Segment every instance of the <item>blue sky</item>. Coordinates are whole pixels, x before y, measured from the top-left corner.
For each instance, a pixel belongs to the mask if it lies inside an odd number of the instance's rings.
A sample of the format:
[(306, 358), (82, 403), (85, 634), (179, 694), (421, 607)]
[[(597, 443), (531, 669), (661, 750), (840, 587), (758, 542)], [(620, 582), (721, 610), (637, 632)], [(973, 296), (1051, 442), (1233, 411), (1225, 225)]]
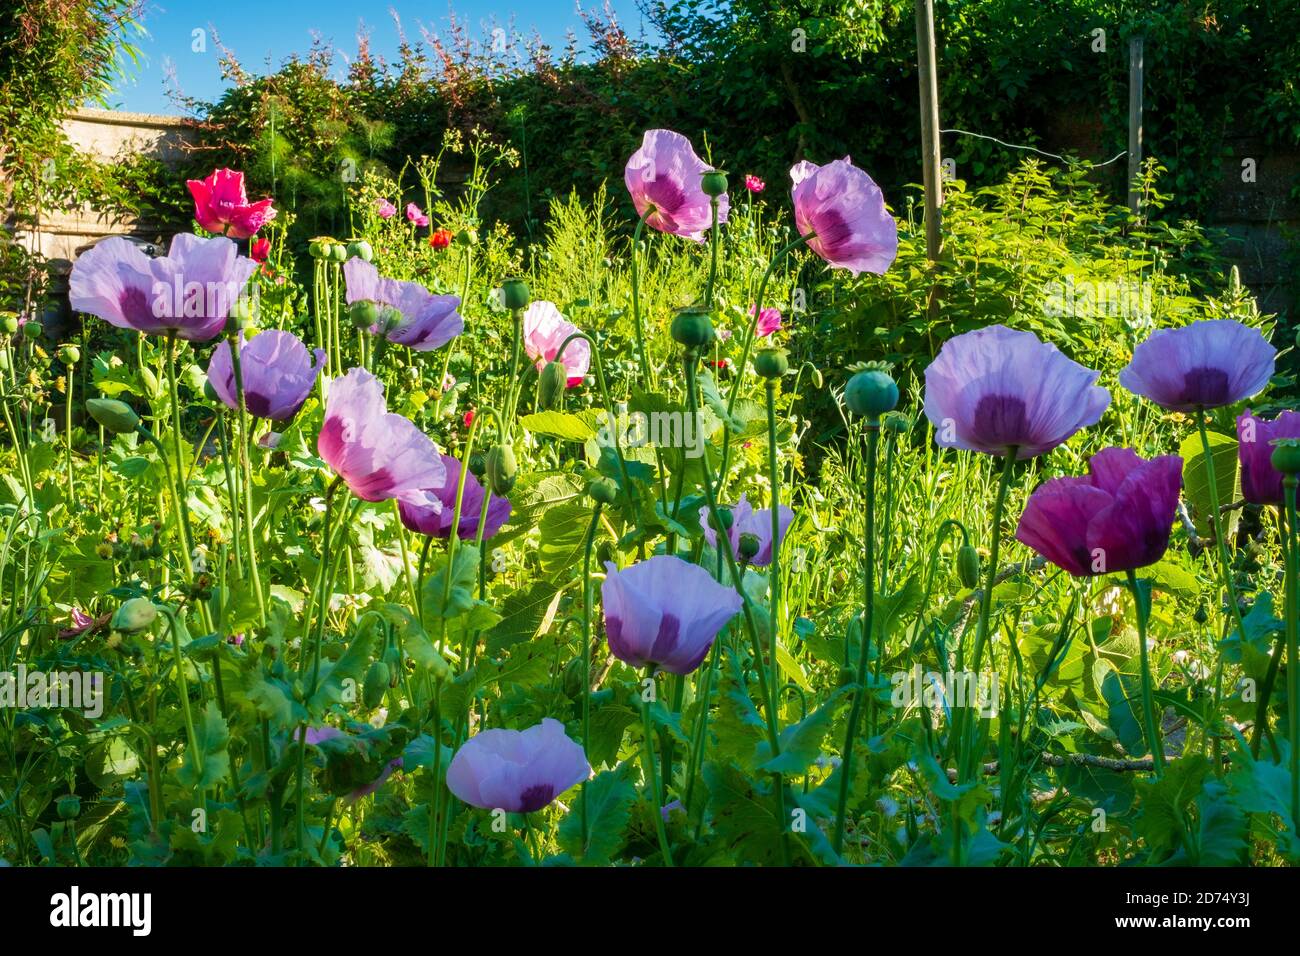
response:
[[(362, 22), (369, 28), (373, 53), (393, 59), (399, 38), (389, 10), (396, 9), (409, 40), (421, 38), (421, 24), (434, 33), (444, 33), (450, 25), (450, 11), (479, 39), (489, 39), (494, 25), (530, 36), (534, 29), (558, 51), (566, 44), (566, 31), (573, 30), (584, 49), (589, 37), (576, 10), (576, 0), (391, 0), (364, 3), (353, 0), (221, 0), (147, 0), (142, 24), (148, 33), (135, 41), (143, 54), (140, 66), (118, 84), (108, 103), (114, 108), (144, 112), (172, 114), (180, 111), (167, 97), (169, 72), (185, 94), (209, 101), (219, 98), (223, 87), (216, 48), (208, 27), (215, 27), (222, 44), (233, 51), (245, 69), (264, 74), (292, 54), (308, 50), (317, 32), (348, 56), (355, 54), (357, 30)], [(624, 29), (635, 39), (643, 36), (643, 22), (634, 0), (608, 0)], [(194, 30), (205, 30), (206, 52), (195, 52)], [(605, 0), (584, 0), (586, 10), (602, 8)]]

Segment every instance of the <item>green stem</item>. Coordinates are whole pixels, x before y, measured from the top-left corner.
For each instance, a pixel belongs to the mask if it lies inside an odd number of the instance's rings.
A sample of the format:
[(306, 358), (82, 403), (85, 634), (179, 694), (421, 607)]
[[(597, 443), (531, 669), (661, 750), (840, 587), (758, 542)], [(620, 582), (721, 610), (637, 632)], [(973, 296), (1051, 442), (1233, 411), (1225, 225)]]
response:
[(632, 305), (636, 346), (643, 388), (649, 390), (652, 386), (651, 370), (646, 355), (644, 331), (640, 307), (639, 292), (639, 242), (646, 220), (654, 211), (653, 205), (648, 205), (645, 214), (639, 218), (633, 234), (631, 256), (631, 276)]
[[(769, 638), (771, 652), (769, 686), (775, 688), (780, 686), (777, 653), (779, 642), (779, 633), (781, 590), (781, 573), (779, 557), (781, 540), (780, 531), (780, 472), (778, 454), (775, 403), (776, 380), (767, 380), (765, 389), (768, 431), (768, 454), (769, 480), (771, 488), (771, 553), (768, 571), (769, 589)], [(777, 716), (779, 728), (779, 710)]]
[(242, 477), (243, 525), (246, 541), (248, 566), (252, 587), (255, 593), (259, 624), (265, 627), (266, 619), (266, 610), (259, 569), (253, 507), (253, 489), (250, 456), (251, 438), (242, 370), (240, 333), (232, 333), (229, 338), (233, 375), (236, 388), (240, 437), (239, 460)]
[[(665, 866), (672, 867), (674, 863), (664, 824), (660, 800), (660, 791), (658, 783), (654, 750), (654, 733), (649, 701), (646, 696), (646, 691), (641, 692), (641, 705), (643, 725), (643, 759), (647, 781), (652, 813), (659, 845)], [(651, 683), (651, 690), (654, 686), (653, 666), (647, 668), (647, 678)]]
[(1289, 756), (1290, 769), (1292, 829), (1300, 825), (1300, 660), (1298, 642), (1300, 607), (1300, 544), (1297, 540), (1297, 475), (1289, 474), (1284, 477), (1284, 489), (1288, 522), (1289, 545), (1287, 550), (1286, 611), (1287, 671), (1288, 680)]
[(1245, 627), (1232, 574), (1232, 569), (1226, 540), (1223, 532), (1219, 513), (1220, 503), (1217, 487), (1217, 480), (1205, 420), (1204, 409), (1198, 408), (1196, 414), (1199, 433), (1201, 440), (1208, 488), (1210, 497), (1209, 520), (1219, 553), (1221, 573), (1227, 598), (1241, 641), (1246, 642)]
[[(589, 753), (590, 729), (591, 637), (591, 612), (593, 599), (591, 584), (591, 561), (595, 537), (601, 514), (602, 504), (596, 501), (585, 541), (583, 567), (582, 666), (582, 688), (581, 721), (582, 743), (584, 754)], [(581, 795), (580, 816), (582, 838), (581, 844), (585, 854), (589, 830), (588, 786), (584, 779)]]
[(833, 847), (838, 856), (842, 852), (849, 793), (851, 787), (854, 745), (864, 700), (869, 696), (866, 681), (874, 612), (874, 527), (876, 463), (879, 434), (878, 420), (867, 423), (866, 492), (866, 525), (864, 545), (864, 605), (861, 626), (859, 653), (855, 678), (856, 682), (839, 771), (841, 775), (834, 832)]
[(1147, 643), (1147, 633), (1150, 610), (1150, 591), (1140, 587), (1135, 572), (1130, 569), (1127, 573), (1128, 585), (1135, 599), (1139, 647), (1139, 656), (1143, 710), (1147, 741), (1152, 757), (1157, 779), (1163, 775), (1165, 761), (1164, 750), (1153, 702), (1153, 687)]

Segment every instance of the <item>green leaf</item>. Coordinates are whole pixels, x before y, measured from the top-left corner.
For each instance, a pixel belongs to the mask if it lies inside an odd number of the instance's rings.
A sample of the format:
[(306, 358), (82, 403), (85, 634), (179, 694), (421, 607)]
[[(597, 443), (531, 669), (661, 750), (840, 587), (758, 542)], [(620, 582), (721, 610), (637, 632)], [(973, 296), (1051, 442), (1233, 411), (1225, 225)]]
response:
[[(1181, 443), (1179, 453), (1184, 460), (1183, 476), (1185, 497), (1189, 504), (1198, 535), (1213, 540), (1209, 517), (1211, 507), (1205, 455), (1199, 433), (1192, 433)], [(1237, 501), (1238, 443), (1235, 439), (1216, 432), (1207, 431), (1220, 507)], [(1234, 511), (1221, 516), (1224, 533), (1229, 536), (1235, 531), (1238, 512)]]
[(357, 686), (371, 661), (372, 647), (382, 624), (375, 616), (363, 618), (358, 624), (352, 642), (324, 676), (309, 702), (312, 712), (320, 713), (331, 705), (343, 701), (344, 681), (351, 681)]
[(230, 732), (215, 700), (210, 700), (195, 727), (195, 742), (198, 750), (187, 749), (184, 762), (177, 772), (177, 778), (184, 786), (197, 789), (205, 789), (224, 779), (229, 774), (229, 755), (227, 751)]
[[(604, 865), (610, 862), (623, 845), (625, 832), (636, 797), (636, 789), (628, 778), (628, 763), (616, 769), (602, 772), (586, 783), (585, 797), (581, 792), (571, 803), (571, 809), (559, 826), (558, 839), (561, 848), (590, 865)], [(585, 798), (587, 809), (587, 839), (584, 847), (582, 836), (582, 805)]]
[(484, 635), (488, 654), (497, 654), (523, 641), (531, 639), (550, 629), (565, 589), (538, 580), (526, 591), (518, 591), (508, 596), (503, 603), (501, 620)]
[(765, 740), (759, 744), (757, 758), (760, 770), (787, 775), (800, 775), (805, 773), (821, 753), (821, 745), (846, 695), (846, 688), (839, 688), (814, 712), (798, 723), (784, 729), (779, 735), (781, 754), (772, 758), (770, 744)]
[(533, 434), (544, 435), (568, 441), (584, 442), (596, 436), (597, 430), (592, 421), (597, 413), (590, 412), (582, 416), (554, 411), (544, 411), (538, 413), (522, 416), (519, 421), (525, 429)]

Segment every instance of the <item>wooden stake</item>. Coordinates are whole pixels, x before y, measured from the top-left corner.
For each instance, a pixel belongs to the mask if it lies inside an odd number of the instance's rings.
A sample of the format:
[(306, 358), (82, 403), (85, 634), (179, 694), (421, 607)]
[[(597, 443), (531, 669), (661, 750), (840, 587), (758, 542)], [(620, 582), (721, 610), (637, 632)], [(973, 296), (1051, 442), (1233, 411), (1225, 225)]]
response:
[(1137, 214), (1140, 197), (1136, 182), (1141, 173), (1143, 142), (1142, 118), (1143, 114), (1144, 39), (1140, 36), (1130, 38), (1129, 57), (1129, 124), (1128, 147), (1128, 206), (1133, 213)]
[(933, 8), (933, 0), (916, 0), (916, 12), (923, 174), (927, 258), (932, 262), (938, 259), (942, 244), (940, 210), (943, 202), (942, 191), (937, 78)]

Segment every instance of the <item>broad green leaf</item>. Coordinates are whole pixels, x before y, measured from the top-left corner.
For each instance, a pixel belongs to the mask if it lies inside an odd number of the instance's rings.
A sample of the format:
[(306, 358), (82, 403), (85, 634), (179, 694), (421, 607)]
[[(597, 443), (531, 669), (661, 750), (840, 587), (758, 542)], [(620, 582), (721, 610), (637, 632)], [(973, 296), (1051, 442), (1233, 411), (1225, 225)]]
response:
[[(1213, 540), (1210, 518), (1210, 498), (1205, 455), (1199, 433), (1192, 433), (1180, 444), (1179, 453), (1184, 461), (1183, 478), (1185, 495), (1199, 536)], [(1238, 443), (1235, 439), (1216, 432), (1207, 432), (1220, 508), (1238, 499)], [(1238, 512), (1233, 511), (1220, 517), (1225, 535), (1230, 535), (1235, 531)]]

